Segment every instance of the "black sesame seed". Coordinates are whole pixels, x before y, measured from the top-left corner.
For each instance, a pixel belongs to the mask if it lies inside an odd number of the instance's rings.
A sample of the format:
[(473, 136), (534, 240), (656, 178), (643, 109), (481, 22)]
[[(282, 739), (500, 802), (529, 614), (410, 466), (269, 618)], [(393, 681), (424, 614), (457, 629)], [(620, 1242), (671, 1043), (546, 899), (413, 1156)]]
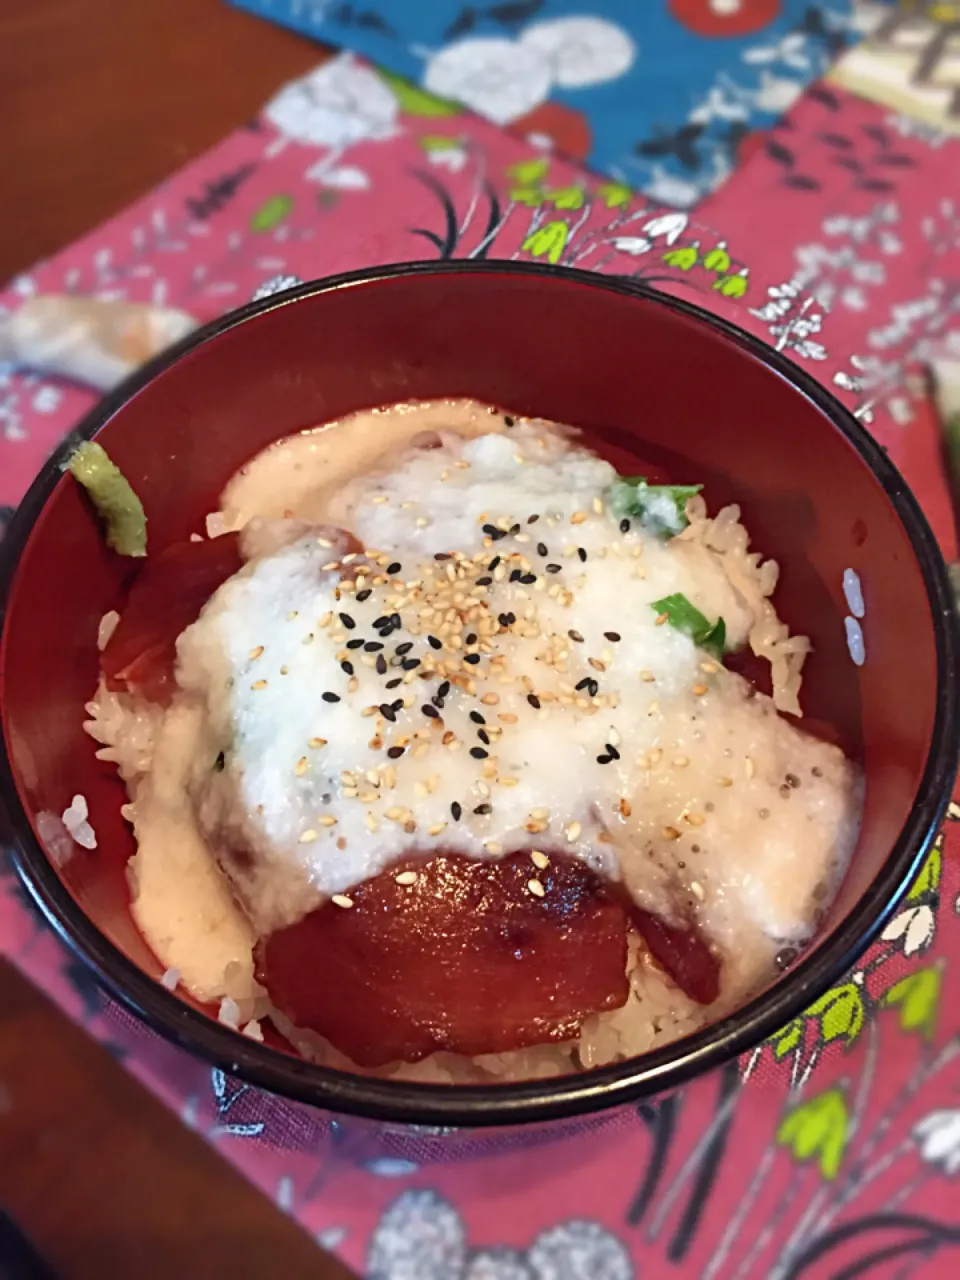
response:
[(501, 613), (498, 617), (498, 621), (501, 626), (505, 628), (511, 626), (510, 618), (510, 614), (506, 613)]
[(501, 536), (501, 531), (491, 524), (484, 524), (482, 527), (482, 532), (488, 536), (495, 539)]
[(487, 567), (488, 572), (492, 573), (497, 568), (501, 562), (501, 555), (496, 555), (490, 562)]
[(586, 562), (588, 557), (586, 550), (582, 547), (578, 547), (577, 552), (578, 556), (581, 562)]
[(399, 759), (404, 753), (405, 749), (401, 746), (392, 746), (387, 751), (387, 756), (392, 759)]
[(381, 715), (391, 723), (396, 721), (396, 714), (391, 704), (387, 703), (382, 703), (378, 708)]
[(561, 571), (562, 565), (555, 563), (551, 563), (546, 566), (546, 572), (550, 574), (555, 574)]
[(462, 815), (462, 807), (459, 802), (454, 801), (451, 805), (451, 813), (454, 820), (458, 822)]
[(509, 530), (509, 534), (513, 536), (520, 532), (521, 528), (521, 523), (514, 523)]
[(388, 615), (382, 615), (375, 619), (372, 625), (375, 629), (379, 629), (389, 624), (390, 619)]
[(522, 570), (517, 568), (511, 571), (509, 578), (509, 582), (516, 582), (520, 580), (522, 576)]
[(584, 638), (581, 633), (571, 628), (568, 632), (569, 638), (575, 642), (580, 643), (584, 643)]
[(390, 621), (394, 630), (400, 629), (402, 625), (402, 621), (399, 613), (395, 612), (390, 615)]
[(504, 414), (504, 420), (506, 427), (511, 427), (515, 425), (515, 418), (512, 416)]
[(617, 748), (613, 745), (609, 743), (605, 743), (605, 750), (612, 759), (616, 760), (620, 759), (620, 754)]
[(383, 643), (376, 641), (367, 641), (363, 646), (365, 652), (373, 653), (382, 650), (384, 647)]
[(354, 666), (348, 661), (342, 661), (340, 665), (342, 670), (349, 676), (354, 675)]
[(358, 602), (365, 602), (373, 592), (370, 588), (364, 588), (355, 595)]
[(428, 704), (424, 704), (421, 709), (424, 715), (432, 719), (439, 718), (439, 711), (432, 705)]
[(526, 573), (519, 580), (522, 585), (532, 585), (537, 581), (535, 573)]
[(397, 677), (385, 683), (385, 689), (391, 690), (399, 686), (403, 683), (402, 677)]
[(365, 641), (361, 638), (354, 638), (352, 639), (348, 640), (345, 647), (349, 650), (355, 650), (363, 647)]
[(575, 687), (575, 691), (580, 691), (589, 687), (592, 682), (593, 684), (591, 677), (585, 677), (579, 681)]
[(481, 742), (488, 746), (490, 742), (489, 735), (486, 730), (481, 728), (478, 731), (477, 735)]
[(342, 623), (347, 629), (351, 630), (356, 627), (356, 623), (352, 616), (344, 612), (340, 612), (339, 616)]
[(464, 637), (464, 643), (469, 645), (477, 642), (477, 635), (474, 631)]
[(609, 763), (613, 760), (612, 756), (608, 754), (596, 756), (597, 763), (604, 765)]
[(476, 710), (472, 710), (470, 713), (470, 718), (474, 723), (482, 725), (486, 723), (484, 716)]
[(333, 692), (327, 691), (322, 694), (322, 700), (328, 703), (337, 703), (341, 700), (339, 695)]
[(386, 571), (388, 576), (393, 576), (400, 573), (403, 565), (399, 562), (395, 561), (388, 565)]
[(402, 669), (407, 670), (415, 670), (420, 664), (421, 660), (417, 658), (405, 658), (401, 664)]
[(527, 524), (531, 525), (535, 523), (540, 519), (539, 513), (530, 515), (527, 519)]
[(620, 526), (619, 526), (621, 533), (625, 534), (629, 532), (631, 525), (629, 519), (625, 518), (620, 521)]
[(540, 699), (534, 694), (531, 693), (527, 695), (527, 700), (530, 705), (536, 709), (540, 709), (541, 705)]
[(545, 543), (539, 542), (537, 545), (537, 553), (542, 557), (548, 556), (548, 549)]
[(396, 647), (395, 653), (399, 656), (403, 656), (411, 650), (413, 646), (413, 642), (404, 642)]
[(493, 579), (489, 576), (484, 576), (476, 579), (476, 586), (488, 586), (492, 584)]
[(435, 553), (434, 557), (435, 561), (442, 562), (448, 560), (452, 558), (452, 553), (440, 552), (442, 553)]
[(481, 659), (481, 655), (477, 653), (474, 653), (465, 655), (463, 661), (470, 665), (476, 665), (480, 663)]
[(437, 691), (437, 696), (441, 698), (446, 698), (449, 693), (451, 688), (451, 684), (449, 680), (444, 680), (439, 687)]
[(438, 650), (442, 648), (442, 641), (432, 634), (427, 636), (428, 643), (434, 650)]
[(493, 812), (493, 805), (489, 803), (482, 803), (475, 807), (473, 811), (474, 815), (486, 816)]
[(599, 687), (598, 682), (592, 678), (588, 682), (587, 691), (590, 697), (596, 697)]
[(403, 698), (398, 698), (391, 704), (394, 711), (399, 711), (403, 706)]
[(482, 747), (474, 747), (470, 749), (470, 754), (473, 758), (480, 759), (484, 759), (488, 757), (489, 753)]
[(375, 665), (377, 674), (381, 675), (385, 675), (388, 669), (385, 657), (381, 652), (377, 656)]
[(431, 699), (433, 706), (443, 711), (445, 704), (444, 699), (437, 695), (433, 695)]
[(608, 631), (603, 633), (605, 638), (612, 643), (620, 642), (621, 638), (620, 634), (614, 631)]

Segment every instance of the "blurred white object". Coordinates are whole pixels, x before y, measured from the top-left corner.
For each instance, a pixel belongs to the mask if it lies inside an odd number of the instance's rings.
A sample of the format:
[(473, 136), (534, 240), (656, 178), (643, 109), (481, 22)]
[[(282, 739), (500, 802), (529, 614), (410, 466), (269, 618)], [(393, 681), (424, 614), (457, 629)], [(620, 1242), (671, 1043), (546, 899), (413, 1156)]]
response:
[(183, 312), (147, 304), (100, 300), (64, 295), (42, 295), (28, 300), (13, 313), (0, 316), (0, 363), (8, 363), (45, 373), (74, 379), (102, 391), (110, 390), (145, 362), (195, 329), (197, 321)]

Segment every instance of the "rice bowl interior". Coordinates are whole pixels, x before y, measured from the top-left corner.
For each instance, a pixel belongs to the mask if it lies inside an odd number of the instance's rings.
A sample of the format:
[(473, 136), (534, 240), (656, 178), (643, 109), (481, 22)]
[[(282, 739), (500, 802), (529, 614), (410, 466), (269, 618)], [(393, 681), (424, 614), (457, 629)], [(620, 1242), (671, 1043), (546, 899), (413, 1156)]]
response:
[[(101, 626), (102, 676), (85, 726), (126, 783), (138, 851), (129, 864), (133, 916), (174, 987), (179, 986), (256, 1039), (269, 1020), (303, 1053), (322, 1062), (402, 1078), (468, 1083), (556, 1075), (638, 1056), (739, 1006), (807, 943), (836, 891), (857, 837), (862, 788), (858, 769), (837, 748), (800, 729), (801, 669), (809, 646), (779, 622), (772, 601), (779, 569), (751, 550), (736, 507), (713, 512), (694, 475), (625, 480), (565, 428), (463, 400), (388, 406), (277, 443), (237, 474), (208, 523), (209, 539), (143, 570), (141, 596)], [(150, 575), (155, 599), (192, 575), (198, 605), (161, 656), (150, 632)], [(770, 694), (732, 668), (745, 651), (764, 662)]]

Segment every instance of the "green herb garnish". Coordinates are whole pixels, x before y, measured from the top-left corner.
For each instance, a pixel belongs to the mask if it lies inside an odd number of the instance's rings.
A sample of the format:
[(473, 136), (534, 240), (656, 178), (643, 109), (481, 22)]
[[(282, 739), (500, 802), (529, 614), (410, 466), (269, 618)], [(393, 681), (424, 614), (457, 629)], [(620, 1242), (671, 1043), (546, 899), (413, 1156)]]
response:
[(657, 536), (674, 537), (690, 524), (686, 514), (686, 502), (701, 491), (703, 485), (650, 485), (643, 476), (619, 477), (608, 489), (606, 501), (616, 516), (638, 520), (643, 528)]
[(66, 468), (86, 491), (104, 524), (107, 543), (123, 556), (141, 557), (146, 555), (146, 518), (142, 504), (127, 480), (99, 444), (92, 442), (81, 443), (67, 462)]
[(651, 606), (657, 614), (664, 617), (673, 628), (689, 636), (697, 646), (707, 651), (718, 660), (722, 660), (725, 649), (725, 624), (722, 618), (713, 623), (681, 593), (675, 593), (655, 602)]

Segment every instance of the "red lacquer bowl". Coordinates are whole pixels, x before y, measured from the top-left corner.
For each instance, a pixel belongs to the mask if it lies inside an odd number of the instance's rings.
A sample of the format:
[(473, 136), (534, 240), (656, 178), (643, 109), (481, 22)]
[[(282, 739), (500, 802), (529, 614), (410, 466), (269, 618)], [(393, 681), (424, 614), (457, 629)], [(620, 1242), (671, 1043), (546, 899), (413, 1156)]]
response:
[[(190, 338), (102, 403), (44, 468), (15, 517), (2, 549), (2, 798), (20, 875), (51, 923), (112, 994), (164, 1036), (256, 1085), (329, 1109), (398, 1123), (485, 1126), (570, 1117), (661, 1093), (759, 1043), (837, 980), (889, 919), (936, 833), (954, 780), (958, 750), (957, 629), (944, 567), (929, 529), (899, 474), (857, 422), (811, 378), (763, 344), (691, 306), (620, 280), (529, 265), (457, 262), (383, 268), (311, 284), (233, 313)], [(123, 791), (82, 730), (83, 707), (96, 683), (98, 619), (122, 603), (132, 565), (107, 549), (86, 501), (58, 467), (78, 437), (98, 437), (145, 500), (154, 550), (199, 530), (231, 473), (276, 438), (364, 408), (399, 400), (464, 395), (585, 427), (588, 442), (625, 470), (638, 455), (674, 474), (703, 480), (711, 506), (738, 500), (757, 546), (784, 566), (778, 601), (784, 620), (814, 641), (802, 692), (809, 717), (826, 725), (863, 764), (867, 781), (864, 823), (852, 865), (828, 919), (806, 955), (746, 1007), (690, 1037), (630, 1062), (568, 1078), (492, 1087), (441, 1087), (384, 1081), (327, 1070), (236, 1034), (159, 985), (160, 968), (131, 924), (124, 868), (134, 844), (120, 814)], [(96, 853), (78, 853), (61, 873), (48, 859), (37, 833), (38, 813), (61, 813), (77, 791), (88, 796), (101, 843)], [(864, 665), (853, 665), (846, 642), (842, 580), (847, 567), (860, 574), (866, 601)]]

